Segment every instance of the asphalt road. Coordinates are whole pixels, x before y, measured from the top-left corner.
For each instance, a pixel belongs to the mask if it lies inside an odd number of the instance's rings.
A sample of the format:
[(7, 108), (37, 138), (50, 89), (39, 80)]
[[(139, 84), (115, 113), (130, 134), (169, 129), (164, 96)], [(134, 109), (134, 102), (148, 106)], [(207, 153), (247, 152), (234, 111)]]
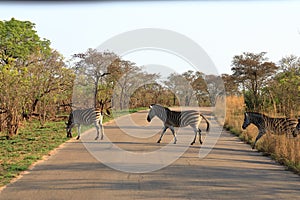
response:
[[(18, 199), (36, 199), (43, 200), (70, 199), (74, 200), (91, 199), (300, 199), (300, 177), (288, 171), (270, 159), (251, 149), (249, 145), (244, 144), (235, 137), (224, 131), (220, 134), (218, 126), (211, 117), (212, 127), (209, 133), (202, 132), (205, 140), (202, 146), (198, 142), (193, 146), (189, 145), (193, 138), (192, 130), (188, 127), (178, 133), (178, 144), (172, 144), (172, 136), (168, 130), (160, 145), (156, 143), (160, 134), (154, 134), (161, 128), (161, 124), (158, 120), (148, 124), (146, 120), (147, 113), (144, 111), (122, 118), (116, 122), (105, 123), (105, 140), (94, 141), (95, 134), (94, 130), (86, 132), (79, 141), (72, 139), (63, 145), (47, 159), (35, 165), (17, 180), (9, 185), (0, 192), (0, 200)], [(205, 124), (201, 124), (201, 129), (205, 131)]]

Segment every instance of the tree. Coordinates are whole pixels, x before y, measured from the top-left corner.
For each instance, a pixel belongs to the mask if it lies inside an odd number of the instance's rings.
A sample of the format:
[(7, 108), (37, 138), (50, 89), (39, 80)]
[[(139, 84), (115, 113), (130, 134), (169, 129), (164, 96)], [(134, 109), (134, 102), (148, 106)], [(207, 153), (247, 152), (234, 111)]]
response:
[(117, 109), (128, 109), (130, 105), (130, 101), (135, 94), (136, 96), (136, 90), (139, 90), (139, 88), (149, 84), (154, 83), (158, 76), (157, 74), (150, 74), (145, 72), (139, 67), (135, 65), (135, 63), (128, 61), (121, 60), (119, 64), (118, 75), (114, 80), (115, 84), (113, 92), (113, 106)]
[(165, 88), (161, 85), (157, 83), (146, 83), (146, 84), (138, 88), (131, 97), (131, 107), (147, 107), (153, 103), (158, 104), (168, 105), (169, 96), (167, 95), (166, 94)]
[(275, 73), (278, 68), (273, 62), (268, 62), (268, 58), (265, 58), (266, 52), (262, 52), (257, 54), (253, 53), (245, 53), (245, 51), (242, 55), (234, 56), (232, 63), (232, 67), (233, 75), (232, 75), (242, 88), (248, 108), (255, 110), (259, 108), (261, 97), (261, 91), (263, 87), (265, 87), (270, 77), (274, 76)]
[[(57, 104), (59, 100), (62, 100), (67, 98), (70, 99), (70, 90), (73, 86), (73, 83), (75, 76), (72, 69), (67, 68), (63, 60), (63, 57), (57, 51), (53, 50), (50, 55), (45, 55), (41, 54), (37, 55), (32, 55), (29, 60), (33, 63), (28, 66), (28, 70), (26, 74), (28, 80), (30, 80), (30, 84), (25, 92), (27, 100), (25, 101), (26, 105), (23, 106), (23, 114), (26, 114), (29, 118), (33, 115), (39, 116), (42, 127), (46, 119), (46, 113), (49, 113), (51, 111), (55, 111), (55, 109), (51, 108)], [(36, 109), (39, 105), (40, 109)]]
[(208, 89), (211, 104), (214, 105), (216, 104), (216, 100), (219, 95), (226, 95), (224, 94), (223, 94), (225, 89), (224, 87), (224, 83), (222, 77), (220, 76), (215, 75), (211, 74), (212, 75), (207, 75), (206, 74), (205, 79), (207, 86), (207, 91)]
[(22, 98), (22, 93), (26, 90), (22, 83), (28, 81), (21, 78), (20, 72), (17, 68), (14, 63), (10, 63), (12, 64), (2, 66), (0, 76), (0, 91), (1, 89), (0, 101), (2, 113), (5, 117), (2, 120), (1, 124), (5, 124), (7, 129), (7, 137), (11, 137), (12, 135), (17, 134), (19, 125), (20, 117), (20, 110), (22, 106), (22, 100), (19, 98)]
[[(103, 83), (103, 77), (110, 74), (108, 71), (108, 68), (114, 61), (119, 59), (117, 55), (112, 52), (100, 52), (95, 49), (89, 48), (86, 53), (76, 54), (75, 53), (74, 58), (79, 58), (80, 60), (76, 62), (74, 67), (77, 77), (81, 81), (77, 81), (76, 88), (79, 91), (76, 91), (80, 100), (80, 93), (83, 92), (82, 90), (88, 89), (88, 91), (92, 90), (92, 96), (88, 95), (88, 98), (83, 99), (80, 103), (83, 103), (92, 99), (92, 103), (93, 107), (97, 107), (97, 102), (99, 90), (103, 89), (101, 87)], [(89, 104), (88, 107), (92, 107)], [(79, 106), (81, 105), (76, 105)]]
[(28, 57), (34, 52), (42, 52), (46, 53), (46, 52), (50, 53), (51, 49), (50, 48), (50, 41), (45, 39), (41, 39), (37, 34), (38, 33), (34, 30), (35, 24), (29, 21), (20, 21), (13, 18), (9, 21), (0, 21), (0, 42), (1, 40), (0, 47), (0, 64), (2, 65), (9, 64), (13, 60), (15, 61), (26, 62)]
[(5, 123), (8, 133), (8, 137), (17, 134), (20, 120), (21, 120), (22, 108), (24, 106), (26, 98), (25, 93), (30, 85), (30, 76), (27, 76), (28, 71), (28, 67), (31, 63), (28, 58), (32, 55), (40, 53), (46, 54), (51, 52), (50, 41), (44, 39), (40, 39), (35, 30), (34, 31), (35, 24), (28, 21), (20, 21), (13, 18), (9, 21), (0, 21), (0, 87), (1, 92), (0, 101), (0, 111), (6, 116), (1, 118), (1, 124)]
[(226, 95), (240, 95), (239, 86), (238, 88), (238, 83), (236, 83), (235, 77), (231, 75), (227, 74), (222, 74), (222, 78), (224, 83)]
[(164, 83), (168, 90), (172, 92), (173, 94), (173, 105), (177, 105), (176, 99), (177, 100), (178, 99), (180, 105), (190, 106), (207, 105), (209, 101), (209, 94), (206, 81), (203, 79), (204, 75), (202, 72), (189, 70), (189, 71), (179, 74), (174, 73), (169, 76), (167, 81), (164, 82)]
[(300, 105), (300, 59), (293, 55), (282, 58), (279, 62), (280, 66), (279, 67), (279, 71), (276, 75), (273, 80), (270, 81), (269, 85), (266, 89), (267, 93), (270, 98), (272, 102), (273, 108), (276, 112), (277, 110), (282, 113), (286, 116), (295, 117), (299, 111)]
[(18, 21), (13, 18), (9, 21), (0, 21), (0, 89), (1, 93), (0, 98), (0, 131), (7, 130), (7, 137), (11, 137), (18, 132), (19, 124), (24, 118), (29, 119), (33, 116), (39, 116), (42, 127), (49, 113), (55, 116), (56, 108), (61, 101), (69, 100), (74, 77), (73, 71), (67, 68), (60, 54), (50, 48), (50, 41), (39, 37), (34, 29), (35, 24), (28, 21)]
[(175, 73), (173, 73), (169, 75), (166, 81), (164, 81), (164, 85), (166, 86), (168, 90), (172, 92), (173, 96), (173, 106), (178, 105), (182, 105), (184, 101), (185, 106), (188, 102), (186, 98), (190, 98), (186, 95), (189, 95), (192, 91), (191, 92), (191, 87), (188, 81), (182, 75)]

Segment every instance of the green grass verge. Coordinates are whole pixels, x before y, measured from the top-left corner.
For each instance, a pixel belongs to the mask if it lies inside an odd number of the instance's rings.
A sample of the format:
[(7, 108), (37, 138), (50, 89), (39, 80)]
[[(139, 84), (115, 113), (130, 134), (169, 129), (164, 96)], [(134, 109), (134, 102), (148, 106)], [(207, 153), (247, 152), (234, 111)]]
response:
[(6, 140), (4, 133), (0, 134), (0, 144), (1, 142), (0, 151), (0, 187), (10, 182), (14, 178), (19, 175), (22, 171), (26, 170), (30, 165), (40, 159), (45, 155), (58, 146), (68, 140), (66, 137), (65, 126), (64, 122), (47, 122), (43, 128), (40, 128), (39, 122), (33, 122), (24, 124), (24, 127), (19, 130), (19, 134), (14, 136), (10, 140)]
[[(65, 122), (47, 122), (42, 129), (38, 121), (33, 121), (24, 124), (22, 128), (19, 130), (19, 134), (14, 136), (9, 140), (6, 139), (6, 135), (4, 133), (0, 133), (0, 187), (9, 183), (12, 179), (16, 177), (23, 171), (28, 169), (28, 167), (38, 160), (39, 160), (44, 156), (49, 154), (51, 150), (56, 148), (63, 143), (70, 139), (66, 137)], [(141, 110), (145, 110), (147, 108), (136, 108), (138, 109), (133, 109), (113, 112), (113, 117), (104, 117), (104, 123), (114, 118), (124, 115), (133, 113)], [(72, 132), (74, 138), (77, 133), (76, 127)], [(82, 132), (90, 128), (91, 127), (83, 127)]]

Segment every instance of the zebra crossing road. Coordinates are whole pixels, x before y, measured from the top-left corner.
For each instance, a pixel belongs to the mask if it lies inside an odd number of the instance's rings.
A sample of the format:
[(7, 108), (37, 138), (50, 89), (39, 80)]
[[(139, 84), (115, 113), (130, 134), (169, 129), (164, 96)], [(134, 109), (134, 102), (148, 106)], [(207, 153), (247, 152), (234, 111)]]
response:
[[(178, 134), (178, 144), (172, 144), (173, 135), (168, 130), (160, 144), (156, 144), (159, 134), (155, 134), (147, 138), (148, 131), (143, 133), (144, 129), (155, 131), (162, 128), (161, 124), (150, 124), (146, 121), (147, 111), (141, 111), (122, 118), (119, 122), (111, 122), (104, 124), (106, 140), (93, 141), (96, 132), (83, 134), (81, 140), (72, 139), (63, 145), (49, 158), (37, 164), (20, 178), (3, 189), (0, 194), (0, 200), (18, 199), (49, 199), (53, 200), (58, 199), (87, 200), (100, 199), (298, 199), (300, 195), (300, 177), (285, 169), (270, 159), (251, 149), (249, 145), (244, 144), (237, 138), (225, 131), (219, 137), (216, 144), (206, 157), (201, 158), (201, 153), (206, 153), (205, 148), (210, 148), (204, 144), (209, 142), (209, 134), (213, 136), (218, 129), (212, 118), (207, 117), (213, 121), (211, 131), (207, 134), (203, 131), (204, 143), (201, 148), (199, 142), (185, 149), (184, 153), (171, 164), (155, 171), (137, 173), (120, 171), (107, 166), (111, 164), (116, 164), (119, 159), (114, 157), (114, 151), (108, 151), (113, 143), (119, 148), (135, 154), (149, 155), (147, 153), (156, 151), (171, 144), (171, 151), (179, 151), (193, 139), (193, 132), (190, 127)], [(108, 153), (106, 162), (101, 162), (94, 157), (90, 150), (97, 147), (102, 144), (100, 150)], [(144, 163), (151, 164), (152, 160), (145, 157)], [(146, 166), (131, 166), (138, 169)], [(122, 162), (126, 162), (126, 158), (121, 158)], [(204, 131), (205, 126), (200, 125)], [(86, 144), (91, 144), (88, 149)], [(127, 130), (131, 134), (126, 134)], [(136, 160), (137, 165), (140, 161)], [(188, 132), (192, 132), (189, 136)]]

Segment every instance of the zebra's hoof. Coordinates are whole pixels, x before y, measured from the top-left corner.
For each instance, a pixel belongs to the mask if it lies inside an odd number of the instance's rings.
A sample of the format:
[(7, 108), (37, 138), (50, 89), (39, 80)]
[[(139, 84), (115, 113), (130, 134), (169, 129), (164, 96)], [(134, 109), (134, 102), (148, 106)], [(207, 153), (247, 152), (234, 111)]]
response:
[(98, 140), (98, 137), (96, 137), (95, 140)]
[(160, 139), (159, 141), (156, 142), (159, 143), (160, 143)]
[(75, 139), (78, 140), (80, 139), (80, 136), (79, 136)]
[(196, 142), (193, 142), (189, 145), (192, 145)]

